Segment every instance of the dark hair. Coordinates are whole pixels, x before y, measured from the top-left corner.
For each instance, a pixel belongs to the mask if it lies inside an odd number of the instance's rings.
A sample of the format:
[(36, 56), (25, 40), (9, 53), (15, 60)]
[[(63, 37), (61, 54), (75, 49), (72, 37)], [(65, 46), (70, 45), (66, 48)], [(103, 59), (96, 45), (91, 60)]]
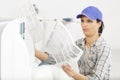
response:
[(101, 35), (103, 31), (104, 27), (104, 25), (103, 21), (102, 21), (98, 19), (97, 18), (97, 22), (101, 22), (101, 26), (99, 28), (98, 33)]

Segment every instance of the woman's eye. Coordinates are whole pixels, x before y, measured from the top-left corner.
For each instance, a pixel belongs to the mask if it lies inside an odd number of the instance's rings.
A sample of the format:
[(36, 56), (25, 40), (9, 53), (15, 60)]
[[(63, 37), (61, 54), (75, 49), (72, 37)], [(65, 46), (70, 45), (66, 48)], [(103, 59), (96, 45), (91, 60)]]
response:
[(84, 22), (84, 20), (81, 20), (81, 22)]
[(90, 20), (87, 20), (87, 22), (92, 23), (94, 21)]
[(92, 23), (94, 21), (90, 20), (85, 20), (87, 21), (81, 20), (82, 24), (84, 22)]

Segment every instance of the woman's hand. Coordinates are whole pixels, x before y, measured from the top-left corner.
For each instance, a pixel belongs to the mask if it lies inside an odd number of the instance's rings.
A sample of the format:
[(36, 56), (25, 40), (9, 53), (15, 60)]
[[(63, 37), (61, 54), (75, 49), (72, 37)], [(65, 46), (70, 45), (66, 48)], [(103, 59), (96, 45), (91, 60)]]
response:
[(71, 67), (69, 64), (63, 64), (62, 67), (65, 72), (71, 77), (73, 77), (76, 73)]
[(88, 77), (85, 76), (76, 72), (72, 69), (70, 65), (66, 64), (63, 64), (62, 67), (63, 69), (68, 75), (76, 80), (89, 80)]

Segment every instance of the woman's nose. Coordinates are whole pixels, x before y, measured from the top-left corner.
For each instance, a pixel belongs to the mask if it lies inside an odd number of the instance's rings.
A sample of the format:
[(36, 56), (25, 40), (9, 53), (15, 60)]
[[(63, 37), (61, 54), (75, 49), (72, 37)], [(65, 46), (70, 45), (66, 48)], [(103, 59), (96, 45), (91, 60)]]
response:
[(88, 25), (84, 22), (82, 22), (81, 25), (82, 27), (86, 27)]

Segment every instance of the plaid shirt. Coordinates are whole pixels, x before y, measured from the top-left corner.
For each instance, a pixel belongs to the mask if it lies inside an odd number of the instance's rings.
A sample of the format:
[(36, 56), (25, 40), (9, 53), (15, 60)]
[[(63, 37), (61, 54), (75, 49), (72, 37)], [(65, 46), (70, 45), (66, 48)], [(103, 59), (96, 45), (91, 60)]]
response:
[(80, 73), (88, 77), (89, 79), (90, 80), (110, 80), (110, 76), (111, 64), (111, 49), (110, 47), (105, 41), (102, 37), (99, 37), (97, 41), (90, 47), (89, 54), (88, 52), (86, 59), (85, 56), (86, 53), (85, 48), (85, 39), (82, 38), (82, 39), (76, 41), (76, 45), (83, 50), (84, 53), (83, 54), (79, 60), (78, 62), (79, 70)]

